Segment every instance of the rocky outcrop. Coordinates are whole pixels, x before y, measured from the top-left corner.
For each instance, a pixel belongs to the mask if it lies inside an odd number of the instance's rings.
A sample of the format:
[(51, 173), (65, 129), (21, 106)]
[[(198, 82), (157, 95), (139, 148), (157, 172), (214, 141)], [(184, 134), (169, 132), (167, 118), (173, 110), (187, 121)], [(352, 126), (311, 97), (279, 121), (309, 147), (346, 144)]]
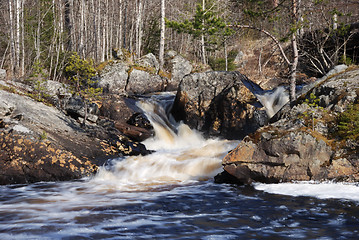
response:
[(42, 181), (57, 181), (74, 179), (93, 174), (97, 171), (97, 165), (86, 159), (81, 160), (69, 152), (52, 145), (50, 141), (44, 140), (35, 140), (18, 134), (16, 129), (14, 133), (4, 132), (0, 132), (0, 142), (1, 146), (0, 153), (0, 185), (12, 183), (28, 183)]
[(130, 69), (129, 65), (125, 62), (121, 61), (117, 61), (117, 62), (107, 65), (100, 75), (99, 82), (98, 80), (99, 87), (103, 88), (104, 92), (116, 93), (125, 91), (125, 89), (127, 84), (128, 76), (129, 78), (128, 72)]
[[(64, 108), (68, 115), (75, 119), (83, 119), (85, 116), (85, 112), (86, 110), (84, 101), (81, 97), (77, 96), (76, 96), (69, 98), (64, 107)], [(86, 120), (92, 122), (92, 123), (96, 123), (98, 119), (99, 108), (97, 104), (96, 103), (92, 103), (87, 101), (87, 116)]]
[(159, 70), (159, 63), (156, 57), (151, 53), (150, 53), (143, 56), (139, 59), (136, 62), (137, 65), (145, 68), (150, 69), (155, 73), (157, 73)]
[(82, 176), (94, 174), (98, 166), (102, 165), (106, 159), (126, 155), (132, 155), (147, 154), (148, 152), (144, 146), (132, 140), (117, 129), (112, 121), (104, 119), (98, 120), (98, 124), (88, 124), (85, 128), (81, 128), (78, 122), (57, 109), (35, 101), (28, 97), (5, 91), (0, 89), (0, 131), (1, 135), (0, 156), (1, 175), (0, 184), (35, 182), (33, 181), (66, 180), (77, 178)]
[(238, 72), (207, 72), (203, 73), (198, 73), (187, 75), (182, 80), (177, 93), (172, 112), (176, 120), (183, 120), (191, 127), (208, 133), (213, 135), (239, 139), (252, 132), (266, 123), (267, 118), (264, 110), (261, 110), (254, 106), (257, 101), (254, 96), (244, 85), (240, 79), (246, 77)]
[(148, 93), (161, 91), (165, 90), (165, 88), (167, 80), (158, 75), (149, 73), (145, 71), (139, 70), (135, 68), (133, 68), (133, 69), (130, 73), (129, 77), (128, 82), (125, 89), (128, 94), (144, 94)]
[(277, 114), (270, 125), (260, 128), (254, 133), (248, 136), (231, 152), (224, 158), (223, 163), (225, 172), (218, 176), (216, 181), (227, 181), (225, 177), (229, 174), (231, 179), (243, 184), (257, 181), (266, 183), (311, 180), (359, 181), (359, 173), (358, 146), (353, 146), (353, 142), (339, 138), (336, 133), (338, 113), (343, 112), (350, 104), (359, 102), (359, 69), (354, 68), (342, 73), (328, 77), (317, 85), (298, 100), (291, 109), (288, 105)]
[(0, 69), (0, 80), (5, 80), (7, 75), (6, 74), (6, 70), (4, 69)]
[(171, 73), (171, 77), (168, 81), (168, 84), (166, 90), (170, 91), (175, 90), (176, 90), (184, 76), (191, 73), (193, 67), (189, 61), (175, 51), (171, 50), (171, 51), (166, 52), (165, 61), (166, 59), (165, 66), (166, 70)]

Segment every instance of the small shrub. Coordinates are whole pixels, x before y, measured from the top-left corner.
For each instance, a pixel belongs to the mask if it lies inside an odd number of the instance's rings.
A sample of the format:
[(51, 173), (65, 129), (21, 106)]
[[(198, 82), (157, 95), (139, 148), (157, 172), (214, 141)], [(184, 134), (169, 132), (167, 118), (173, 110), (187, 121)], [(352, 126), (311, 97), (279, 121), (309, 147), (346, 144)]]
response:
[(314, 131), (315, 124), (317, 119), (315, 115), (316, 115), (316, 111), (321, 110), (323, 110), (323, 108), (319, 106), (320, 99), (316, 97), (317, 96), (313, 93), (311, 93), (309, 97), (310, 98), (305, 99), (305, 101), (304, 103), (308, 105), (311, 109), (307, 111), (303, 112), (301, 117), (306, 120), (311, 120), (312, 130)]
[(352, 105), (347, 108), (347, 110), (340, 114), (338, 118), (338, 135), (343, 139), (349, 139), (357, 141), (359, 141), (359, 104), (357, 103)]
[(72, 88), (73, 92), (81, 97), (84, 103), (85, 107), (85, 114), (84, 119), (82, 124), (84, 127), (87, 118), (87, 114), (88, 102), (94, 102), (101, 99), (102, 88), (97, 88), (95, 82), (94, 77), (96, 76), (97, 72), (95, 68), (92, 60), (83, 59), (75, 52), (70, 57), (67, 63), (65, 70), (66, 75), (69, 81), (69, 83)]
[[(226, 70), (226, 65), (225, 58), (217, 58), (209, 57), (208, 62), (208, 63), (211, 67), (213, 70), (220, 71)], [(229, 71), (233, 71), (236, 69), (236, 65), (234, 63), (235, 58), (238, 53), (235, 51), (230, 51), (227, 57), (228, 64), (227, 69)]]

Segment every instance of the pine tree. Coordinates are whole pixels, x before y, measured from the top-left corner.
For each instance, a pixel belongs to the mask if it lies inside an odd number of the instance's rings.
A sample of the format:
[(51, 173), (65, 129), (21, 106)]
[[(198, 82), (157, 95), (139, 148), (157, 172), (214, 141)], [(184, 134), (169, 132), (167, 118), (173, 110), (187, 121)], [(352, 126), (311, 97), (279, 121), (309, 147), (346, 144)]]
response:
[(205, 65), (207, 63), (205, 50), (210, 49), (217, 48), (223, 44), (220, 40), (226, 39), (224, 37), (228, 36), (234, 33), (227, 25), (225, 21), (222, 17), (217, 16), (217, 14), (212, 7), (207, 7), (203, 4), (197, 4), (196, 11), (194, 15), (191, 19), (187, 19), (181, 22), (179, 21), (170, 21), (166, 19), (166, 25), (180, 33), (184, 32), (190, 34), (196, 39), (201, 38), (202, 46), (202, 61)]
[(79, 95), (82, 99), (84, 103), (85, 108), (84, 119), (82, 124), (84, 127), (87, 117), (88, 102), (94, 102), (100, 99), (100, 95), (102, 92), (102, 88), (98, 88), (94, 86), (96, 84), (92, 77), (96, 76), (96, 69), (94, 68), (93, 61), (80, 58), (80, 56), (75, 52), (70, 57), (66, 66), (65, 71), (68, 77), (69, 82), (75, 94)]

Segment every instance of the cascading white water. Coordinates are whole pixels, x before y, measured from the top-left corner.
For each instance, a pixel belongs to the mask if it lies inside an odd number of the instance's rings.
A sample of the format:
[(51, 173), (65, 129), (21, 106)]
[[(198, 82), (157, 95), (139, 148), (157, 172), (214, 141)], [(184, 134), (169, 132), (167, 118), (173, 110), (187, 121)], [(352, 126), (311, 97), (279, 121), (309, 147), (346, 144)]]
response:
[(103, 167), (92, 181), (97, 183), (96, 186), (104, 186), (124, 190), (142, 190), (154, 186), (166, 184), (177, 184), (191, 181), (204, 180), (211, 178), (222, 171), (221, 161), (224, 156), (229, 150), (233, 149), (238, 142), (225, 140), (213, 139), (204, 139), (199, 132), (192, 130), (184, 123), (176, 123), (173, 125), (166, 114), (166, 111), (155, 101), (141, 101), (137, 104), (144, 112), (154, 128), (155, 136), (143, 142), (148, 149), (156, 151), (154, 153), (144, 156), (133, 156), (120, 159), (114, 159), (111, 163), (112, 167), (109, 169)]
[(265, 108), (268, 116), (269, 116), (269, 118), (273, 117), (285, 104), (289, 102), (289, 95), (285, 88), (283, 87), (279, 87), (271, 91), (266, 91), (262, 94), (255, 94), (255, 95), (260, 102)]

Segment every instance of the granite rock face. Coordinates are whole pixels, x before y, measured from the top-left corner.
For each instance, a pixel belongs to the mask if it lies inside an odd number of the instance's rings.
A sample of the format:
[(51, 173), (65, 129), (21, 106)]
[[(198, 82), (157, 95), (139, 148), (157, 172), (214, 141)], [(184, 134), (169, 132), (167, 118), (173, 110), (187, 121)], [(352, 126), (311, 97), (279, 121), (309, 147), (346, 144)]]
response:
[(135, 68), (133, 68), (133, 69), (130, 73), (129, 77), (128, 82), (125, 89), (126, 91), (129, 95), (134, 94), (143, 94), (162, 91), (165, 90), (165, 86), (167, 81), (165, 79), (158, 75), (149, 73), (145, 71), (139, 70)]
[(316, 85), (308, 92), (297, 100), (294, 106), (284, 108), (275, 116), (270, 125), (261, 128), (243, 139), (238, 146), (223, 159), (223, 164), (225, 172), (216, 177), (218, 182), (226, 181), (225, 176), (229, 174), (231, 179), (239, 183), (246, 184), (255, 181), (268, 183), (309, 180), (321, 181), (327, 180), (359, 182), (359, 150), (358, 145), (354, 146), (351, 141), (341, 139), (336, 135), (338, 115), (350, 105), (359, 101), (359, 69), (355, 68), (330, 76)]
[(94, 174), (99, 166), (103, 164), (106, 159), (126, 155), (144, 155), (149, 153), (143, 145), (131, 139), (116, 128), (113, 121), (102, 120), (101, 124), (89, 124), (84, 128), (74, 119), (57, 109), (35, 101), (28, 97), (0, 90), (0, 159), (1, 173), (0, 184), (28, 183), (38, 181), (45, 181), (68, 180)]
[(171, 91), (176, 90), (184, 76), (191, 73), (191, 72), (193, 68), (191, 63), (186, 59), (175, 51), (171, 50), (171, 51), (166, 52), (165, 61), (166, 59), (165, 65), (166, 69), (171, 73), (171, 77), (168, 81), (168, 84), (166, 90)]
[(211, 72), (197, 73), (186, 75), (181, 82), (177, 93), (172, 112), (176, 120), (184, 120), (190, 127), (210, 134), (211, 135), (239, 139), (254, 131), (265, 124), (267, 117), (264, 110), (261, 110), (254, 106), (257, 101), (253, 94), (248, 90), (240, 79), (246, 77), (238, 72), (219, 72), (213, 71)]
[(101, 74), (98, 82), (99, 86), (103, 88), (104, 92), (117, 93), (125, 91), (129, 75), (128, 72), (130, 69), (129, 65), (126, 62), (118, 61), (114, 63), (109, 65), (103, 70)]
[(0, 69), (0, 80), (5, 80), (7, 75), (6, 72), (6, 70), (4, 69)]

